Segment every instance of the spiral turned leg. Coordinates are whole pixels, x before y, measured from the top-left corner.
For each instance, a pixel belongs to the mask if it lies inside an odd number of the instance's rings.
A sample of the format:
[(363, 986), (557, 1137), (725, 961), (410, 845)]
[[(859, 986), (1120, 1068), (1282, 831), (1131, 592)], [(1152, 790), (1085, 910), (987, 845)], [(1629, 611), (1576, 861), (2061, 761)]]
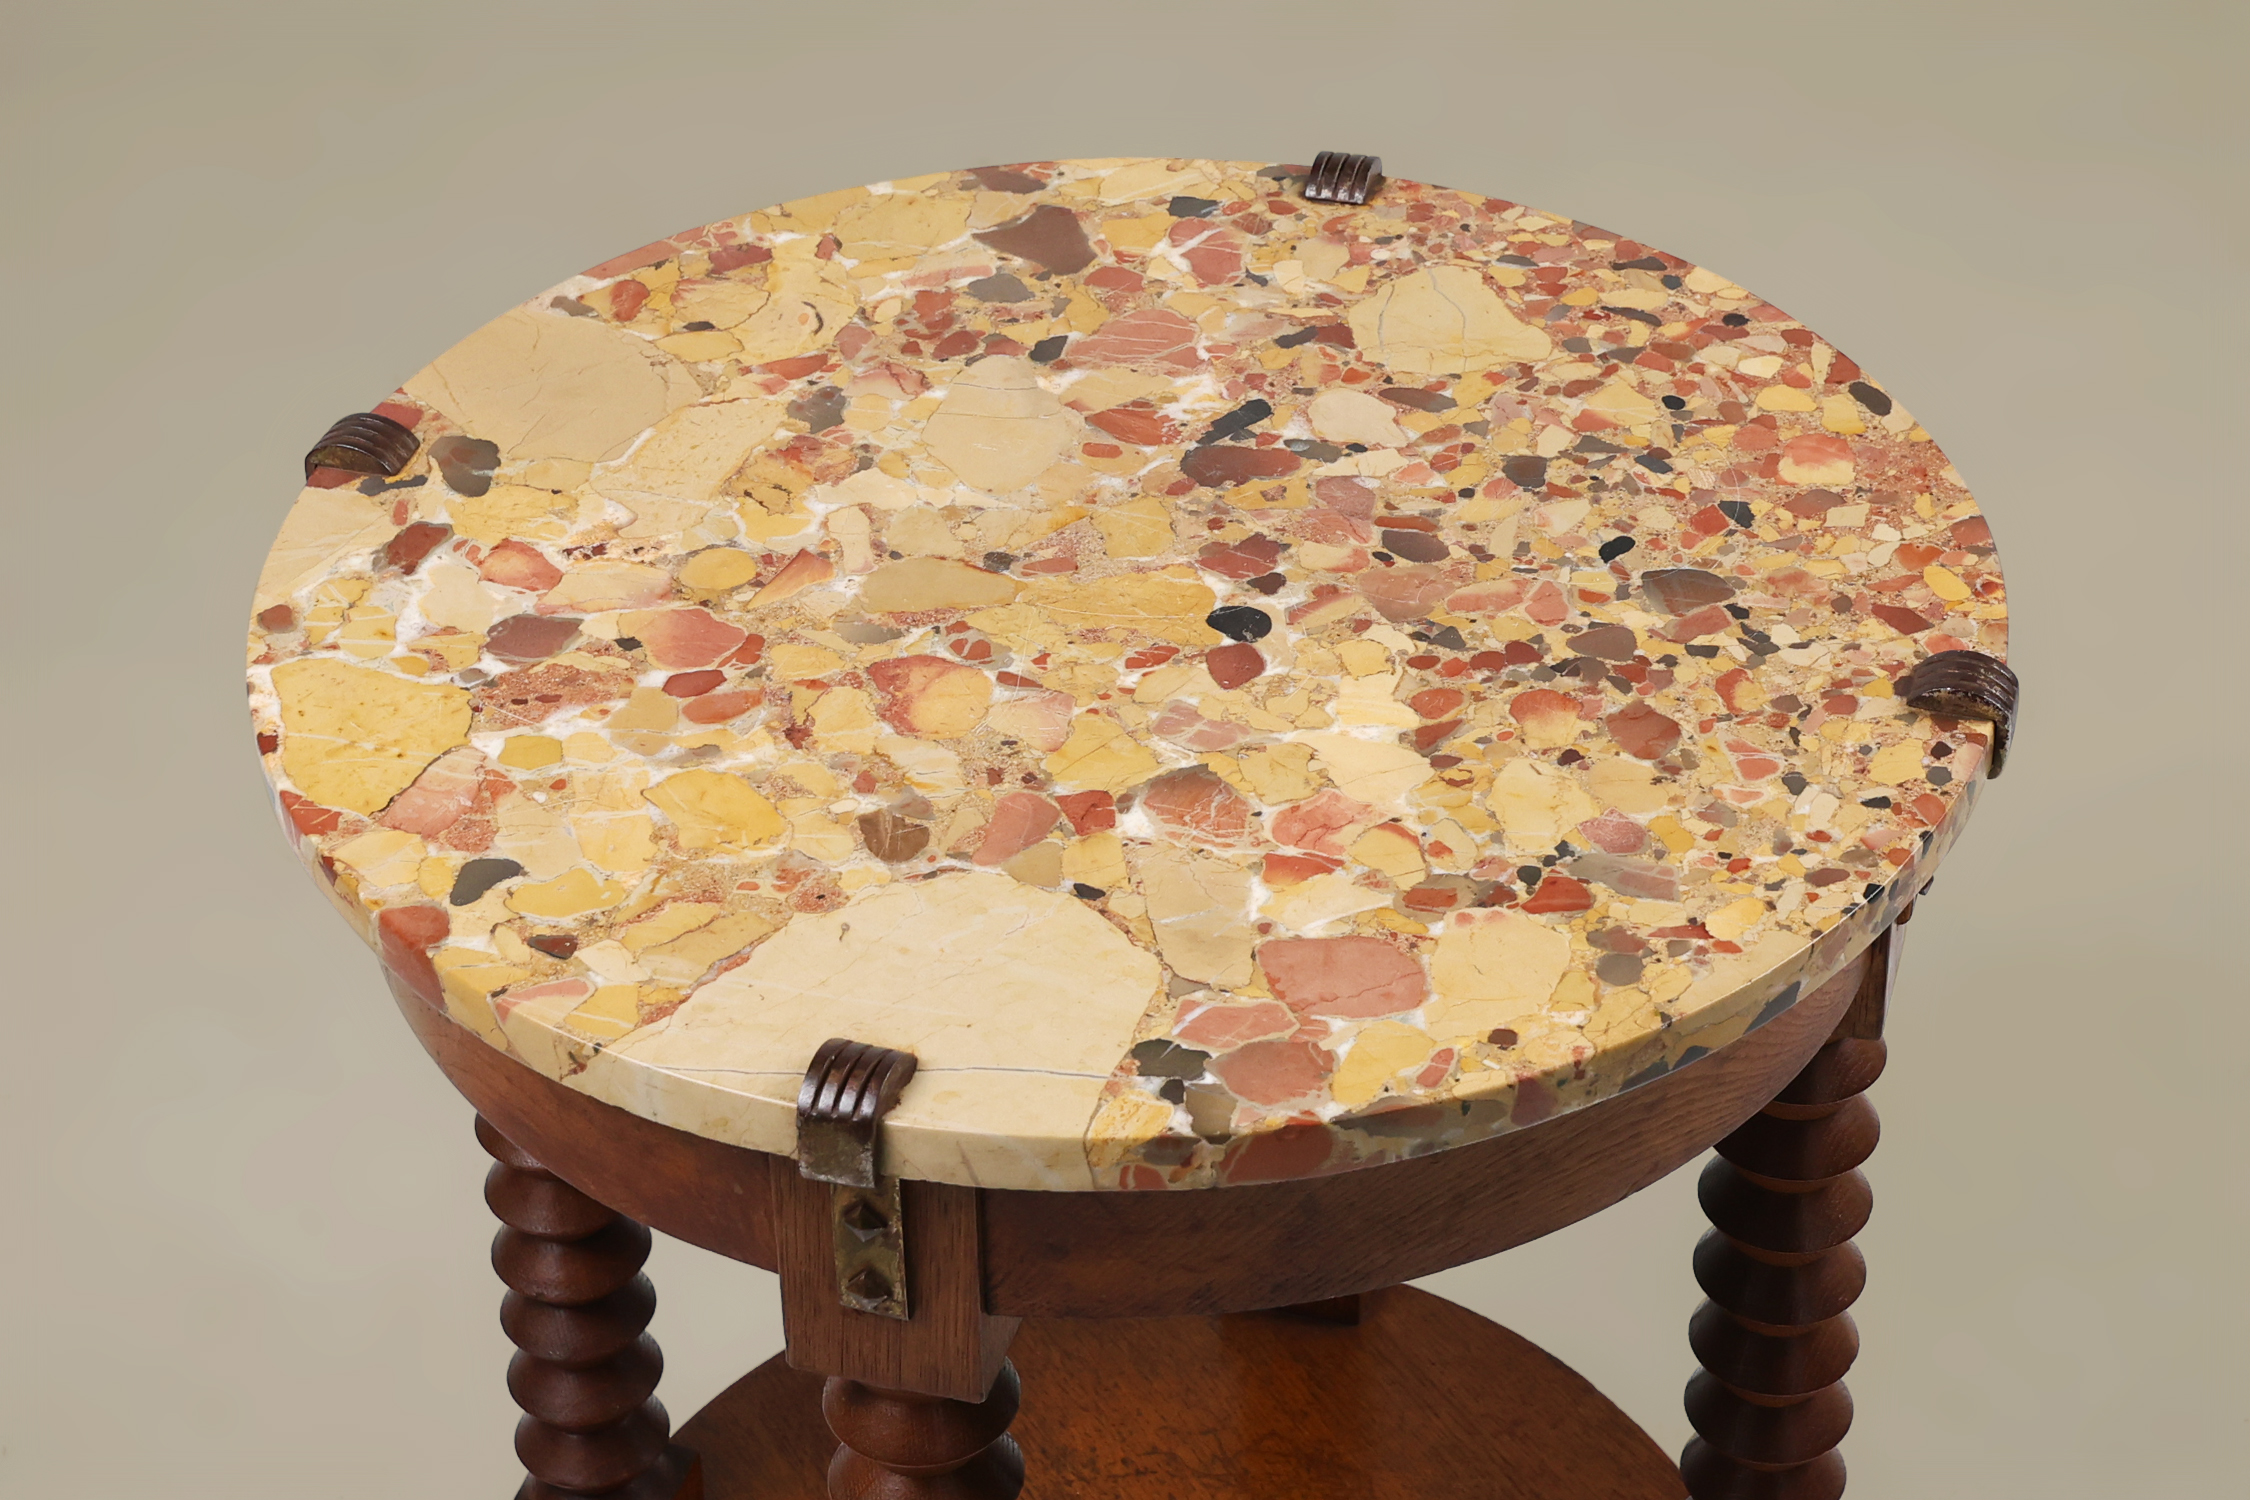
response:
[(588, 1495), (614, 1500), (700, 1500), (700, 1472), (690, 1451), (669, 1443), (669, 1417), (653, 1393), (662, 1369), (662, 1355), (646, 1328), (655, 1308), (654, 1288), (640, 1269), (650, 1250), (650, 1232), (561, 1181), (479, 1118), (477, 1138), (497, 1163), (486, 1178), (486, 1200), (503, 1225), (492, 1245), (493, 1266), (510, 1290), (502, 1302), (501, 1325), (519, 1350), (507, 1372), (510, 1392), (526, 1413), (516, 1431), (516, 1451), (529, 1472), (516, 1500), (567, 1500)]
[(828, 1470), (830, 1500), (1012, 1500), (1022, 1488), (1025, 1467), (1019, 1447), (1005, 1432), (1020, 1406), (1020, 1385), (1013, 1365), (1004, 1362), (989, 1394), (979, 1403), (879, 1389), (841, 1378), (829, 1378), (823, 1391), (822, 1410), (840, 1444)]
[(1863, 1092), (1880, 1076), (1887, 1052), (1879, 1033), (1897, 935), (1878, 938), (1861, 990), (1836, 1033), (1771, 1104), (1720, 1143), (1699, 1184), (1699, 1197), (1713, 1228), (1695, 1248), (1694, 1273), (1707, 1296), (1690, 1321), (1691, 1346), (1703, 1368), (1688, 1383), (1685, 1408), (1698, 1435), (1682, 1452), (1681, 1472), (1695, 1500), (1838, 1500), (1845, 1488), (1845, 1466), (1837, 1447), (1853, 1420), (1851, 1399), (1841, 1380), (1859, 1351), (1857, 1330), (1846, 1311), (1865, 1287), (1865, 1262), (1851, 1240), (1870, 1217), (1872, 1192), (1858, 1166), (1871, 1155), (1879, 1136), (1878, 1117)]

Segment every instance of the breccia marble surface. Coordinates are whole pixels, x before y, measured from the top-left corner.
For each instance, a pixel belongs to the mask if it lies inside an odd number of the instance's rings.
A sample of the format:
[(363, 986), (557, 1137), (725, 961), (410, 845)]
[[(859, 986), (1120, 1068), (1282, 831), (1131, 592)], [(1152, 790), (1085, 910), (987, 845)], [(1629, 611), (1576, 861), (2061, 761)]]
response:
[(1010, 1189), (1187, 1189), (1304, 1176), (1448, 1148), (1598, 1101), (1721, 1046), (1786, 1006), (1870, 939), (1931, 876), (1981, 782), (1990, 726), (1915, 714), (1894, 686), (1925, 655), (1961, 646), (2006, 655), (2004, 593), (1987, 526), (1946, 458), (1893, 395), (1798, 321), (1719, 275), (1603, 230), (1494, 198), (1391, 178), (1363, 208), (1305, 202), (1295, 167), (1106, 159), (985, 168), (834, 192), (678, 234), (573, 277), (470, 334), (381, 403), (421, 444), (394, 479), (318, 470), (284, 522), (258, 585), (248, 673), (258, 742), (295, 846), (401, 986), (540, 1073), (669, 1126), (767, 1151), (790, 1151), (801, 1071), (830, 1035), (914, 1051), (922, 1064), (885, 1131), (889, 1171)]

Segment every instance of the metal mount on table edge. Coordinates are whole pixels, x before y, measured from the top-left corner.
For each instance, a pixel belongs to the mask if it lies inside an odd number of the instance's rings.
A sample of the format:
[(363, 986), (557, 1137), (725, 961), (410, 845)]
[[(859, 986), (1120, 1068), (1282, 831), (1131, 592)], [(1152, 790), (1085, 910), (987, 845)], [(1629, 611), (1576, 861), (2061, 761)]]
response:
[(1992, 723), (1992, 742), (1988, 776), (1995, 779), (2002, 773), (2007, 757), (2019, 696), (2019, 679), (2004, 662), (1983, 652), (1962, 649), (1936, 653), (1916, 665), (1901, 682), (1899, 691), (1911, 708), (1945, 717), (1984, 719)]
[(365, 411), (339, 418), (304, 457), (305, 473), (308, 480), (317, 468), (326, 467), (386, 477), (396, 476), (412, 459), (420, 444), (409, 428), (389, 417)]
[(802, 1176), (831, 1184), (830, 1221), (839, 1301), (848, 1309), (900, 1320), (910, 1317), (899, 1182), (878, 1172), (879, 1125), (917, 1069), (913, 1054), (842, 1038), (824, 1041), (807, 1067), (797, 1103), (797, 1160)]
[(1304, 180), (1301, 195), (1310, 201), (1362, 205), (1368, 201), (1383, 178), (1381, 158), (1373, 156), (1324, 151), (1316, 156)]

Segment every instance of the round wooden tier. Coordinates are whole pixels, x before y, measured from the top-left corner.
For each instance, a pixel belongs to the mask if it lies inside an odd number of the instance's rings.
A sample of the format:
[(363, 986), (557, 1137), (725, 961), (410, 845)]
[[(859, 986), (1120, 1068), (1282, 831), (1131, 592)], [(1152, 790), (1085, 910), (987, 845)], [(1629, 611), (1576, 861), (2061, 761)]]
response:
[(264, 761), (303, 859), (403, 985), (506, 1065), (711, 1142), (787, 1157), (806, 1063), (832, 1036), (913, 1053), (920, 1067), (884, 1124), (884, 1170), (904, 1179), (1017, 1192), (1155, 1192), (1305, 1180), (1462, 1149), (1637, 1091), (1784, 1014), (1887, 926), (1944, 857), (1987, 770), (1991, 726), (1910, 710), (1894, 685), (1935, 651), (2005, 652), (2005, 606), (1988, 530), (1953, 470), (1904, 408), (1830, 343), (1722, 276), (1606, 231), (1493, 198), (1392, 178), (1365, 205), (1308, 199), (1300, 169), (1254, 163), (1139, 160), (1035, 163), (881, 183), (724, 220), (617, 257), (500, 316), (323, 440), (259, 583), (249, 679)]
[[(1576, 1373), (1519, 1335), (1442, 1299), (1404, 1286), (1371, 1297), (1355, 1327), (1287, 1313), (1106, 1322), (1038, 1321), (1025, 1325), (1010, 1352), (1026, 1393), (1010, 1433), (1022, 1448), (1028, 1495), (1133, 1500), (1678, 1500), (1686, 1494), (1675, 1464), (1643, 1431)], [(774, 1358), (735, 1384), (682, 1426), (678, 1441), (701, 1455), (705, 1500), (822, 1500), (834, 1440), (821, 1414), (822, 1380)]]

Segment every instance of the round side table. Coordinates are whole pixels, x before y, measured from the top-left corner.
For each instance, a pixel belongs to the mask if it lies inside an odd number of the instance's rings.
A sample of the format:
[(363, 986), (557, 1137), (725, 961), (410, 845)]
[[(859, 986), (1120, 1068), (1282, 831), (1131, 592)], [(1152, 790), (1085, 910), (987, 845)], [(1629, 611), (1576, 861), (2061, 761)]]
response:
[[(258, 742), (294, 848), (379, 957), (407, 1021), (480, 1115), (528, 1497), (1279, 1496), (1838, 1496), (1873, 1109), (1900, 926), (2004, 756), (2014, 708), (2001, 580), (1986, 523), (1926, 431), (1841, 351), (1724, 277), (1601, 229), (1328, 154), (1301, 165), (1138, 159), (1027, 163), (877, 183), (724, 220), (620, 255), (500, 316), (320, 441), (258, 585), (249, 677)], [(1399, 1283), (1549, 1233), (1654, 1181), (1710, 1146), (1688, 1411), (1698, 1434), (1677, 1465), (1579, 1377), (1505, 1329)], [(649, 1227), (779, 1273), (789, 1348), (672, 1433), (650, 1337)]]

